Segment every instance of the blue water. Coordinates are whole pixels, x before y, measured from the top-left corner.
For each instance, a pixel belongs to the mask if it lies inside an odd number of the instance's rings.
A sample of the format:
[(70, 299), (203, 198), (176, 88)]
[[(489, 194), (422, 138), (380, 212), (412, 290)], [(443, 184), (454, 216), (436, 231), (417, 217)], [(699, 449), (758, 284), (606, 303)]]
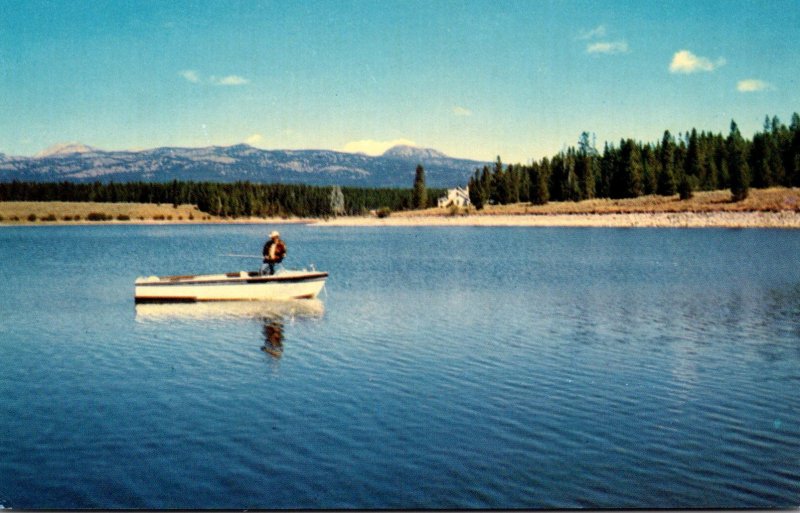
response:
[(0, 504), (7, 508), (589, 508), (798, 507), (800, 496), (800, 231), (734, 230), (484, 228), (343, 228), (290, 225), (280, 228), (289, 246), (288, 267), (315, 266), (332, 273), (321, 301), (297, 304), (134, 306), (133, 281), (137, 276), (233, 271), (255, 267), (258, 261), (225, 257), (225, 253), (258, 253), (271, 226), (108, 226), (8, 227), (0, 231)]

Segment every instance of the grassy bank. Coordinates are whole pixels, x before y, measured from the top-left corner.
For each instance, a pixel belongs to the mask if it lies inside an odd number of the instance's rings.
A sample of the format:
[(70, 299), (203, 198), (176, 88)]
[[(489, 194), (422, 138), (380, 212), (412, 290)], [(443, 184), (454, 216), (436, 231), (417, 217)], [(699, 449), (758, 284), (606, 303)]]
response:
[[(491, 205), (479, 211), (471, 209), (432, 208), (421, 210), (392, 212), (389, 219), (382, 220), (371, 217), (344, 217), (327, 224), (370, 224), (378, 221), (391, 224), (418, 221), (422, 224), (437, 224), (437, 218), (450, 225), (455, 218), (475, 220), (467, 224), (506, 224), (515, 218), (524, 224), (535, 225), (586, 223), (585, 219), (575, 220), (590, 215), (598, 218), (590, 222), (594, 225), (638, 225), (653, 223), (681, 226), (689, 225), (708, 226), (724, 225), (747, 226), (794, 226), (800, 223), (800, 188), (771, 188), (758, 190), (752, 189), (748, 198), (740, 202), (730, 202), (730, 191), (697, 192), (692, 199), (682, 201), (677, 197), (648, 196), (621, 200), (597, 199), (578, 202), (552, 202), (545, 205), (516, 204), (512, 205)], [(109, 222), (119, 223), (154, 222), (180, 223), (217, 222), (297, 222), (303, 219), (222, 218), (202, 212), (193, 205), (164, 205), (129, 203), (32, 202), (0, 202), (0, 222), (8, 224), (63, 224)]]
[(151, 221), (184, 222), (213, 221), (215, 217), (200, 211), (193, 205), (164, 205), (129, 203), (60, 202), (0, 202), (0, 222), (16, 224), (49, 223), (112, 222), (140, 222)]
[(490, 205), (481, 210), (469, 209), (452, 209), (434, 208), (413, 211), (392, 213), (392, 217), (419, 217), (465, 215), (493, 216), (502, 215), (541, 215), (671, 213), (752, 212), (800, 212), (800, 188), (770, 188), (768, 189), (751, 189), (748, 198), (739, 202), (730, 201), (731, 193), (727, 190), (696, 192), (693, 198), (681, 201), (678, 196), (644, 196), (636, 198), (615, 200), (607, 199), (595, 199), (576, 202), (551, 202), (545, 205), (533, 205), (526, 203), (506, 205)]

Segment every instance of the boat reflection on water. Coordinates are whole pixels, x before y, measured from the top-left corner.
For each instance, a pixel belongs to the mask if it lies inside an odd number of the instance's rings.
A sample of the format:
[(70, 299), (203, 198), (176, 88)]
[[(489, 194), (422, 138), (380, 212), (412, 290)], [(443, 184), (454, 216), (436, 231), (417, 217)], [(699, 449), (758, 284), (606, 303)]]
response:
[(235, 301), (213, 302), (183, 303), (144, 303), (135, 305), (137, 321), (145, 322), (150, 321), (190, 320), (235, 318), (254, 319), (271, 319), (320, 318), (324, 315), (324, 303), (319, 300), (291, 300), (289, 301)]
[(243, 301), (184, 303), (166, 303), (160, 304), (152, 303), (136, 304), (136, 321), (144, 323), (182, 322), (238, 320), (236, 319), (256, 321), (260, 323), (264, 343), (260, 350), (275, 359), (279, 359), (283, 354), (284, 329), (286, 324), (301, 319), (321, 319), (324, 314), (324, 304), (319, 300), (294, 300), (290, 301)]

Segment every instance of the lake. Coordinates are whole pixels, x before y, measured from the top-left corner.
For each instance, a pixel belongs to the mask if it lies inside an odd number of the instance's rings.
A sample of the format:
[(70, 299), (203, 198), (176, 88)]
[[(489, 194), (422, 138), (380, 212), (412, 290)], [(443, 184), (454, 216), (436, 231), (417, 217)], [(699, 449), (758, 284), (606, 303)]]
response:
[(224, 256), (229, 253), (259, 254), (271, 225), (0, 227), (0, 506), (17, 509), (82, 508), (272, 508), (795, 508), (800, 499), (800, 231), (699, 229), (441, 228), (345, 228), (292, 225), (278, 227), (288, 245), (287, 267), (323, 269), (331, 274), (319, 302), (180, 305), (134, 305), (132, 284), (137, 276), (235, 271), (256, 268), (259, 260)]

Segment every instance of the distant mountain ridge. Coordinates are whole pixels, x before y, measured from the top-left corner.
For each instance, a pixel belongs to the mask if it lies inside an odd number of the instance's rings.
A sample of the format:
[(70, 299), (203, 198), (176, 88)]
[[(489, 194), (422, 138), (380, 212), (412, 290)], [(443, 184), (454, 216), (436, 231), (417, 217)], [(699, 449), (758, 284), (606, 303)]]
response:
[(247, 181), (265, 183), (290, 183), (314, 185), (335, 185), (365, 187), (412, 187), (416, 166), (420, 163), (425, 169), (427, 186), (432, 187), (452, 187), (465, 185), (476, 168), (482, 167), (485, 162), (450, 157), (434, 149), (408, 146), (394, 146), (378, 157), (326, 150), (263, 150), (244, 144), (224, 147), (214, 146), (197, 148), (165, 147), (136, 151), (106, 151), (78, 143), (67, 143), (53, 146), (32, 157), (14, 157), (0, 154), (0, 181), (13, 181), (129, 182), (133, 181), (160, 182), (179, 180), (222, 182)]

